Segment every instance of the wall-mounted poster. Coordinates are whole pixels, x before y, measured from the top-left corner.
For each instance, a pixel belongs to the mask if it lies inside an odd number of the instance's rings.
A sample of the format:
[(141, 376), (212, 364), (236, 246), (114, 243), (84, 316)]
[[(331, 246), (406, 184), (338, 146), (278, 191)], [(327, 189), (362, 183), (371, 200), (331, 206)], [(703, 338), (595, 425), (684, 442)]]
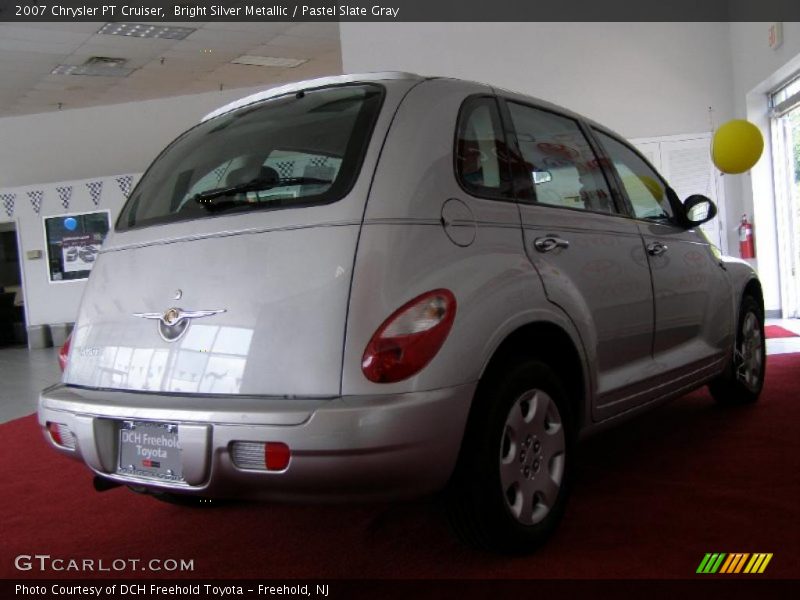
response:
[(44, 223), (50, 282), (56, 282), (80, 280), (88, 277), (103, 241), (110, 228), (108, 211), (63, 215), (44, 218)]

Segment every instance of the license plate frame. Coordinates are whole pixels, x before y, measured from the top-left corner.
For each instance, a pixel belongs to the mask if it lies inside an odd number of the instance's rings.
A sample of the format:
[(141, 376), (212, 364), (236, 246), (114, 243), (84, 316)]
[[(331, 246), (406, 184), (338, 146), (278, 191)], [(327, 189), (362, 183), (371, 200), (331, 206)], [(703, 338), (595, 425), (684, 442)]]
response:
[(182, 454), (179, 437), (179, 427), (178, 423), (132, 420), (119, 421), (117, 434), (118, 450), (117, 473), (138, 478), (166, 482), (184, 482)]

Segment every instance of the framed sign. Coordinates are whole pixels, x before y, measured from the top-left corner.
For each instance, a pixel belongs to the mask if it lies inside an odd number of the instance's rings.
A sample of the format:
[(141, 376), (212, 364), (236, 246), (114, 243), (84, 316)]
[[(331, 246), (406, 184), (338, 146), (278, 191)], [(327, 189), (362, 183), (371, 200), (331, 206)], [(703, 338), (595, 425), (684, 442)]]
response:
[(43, 218), (44, 224), (49, 278), (50, 282), (59, 282), (80, 280), (88, 278), (100, 247), (110, 227), (110, 218), (109, 211), (97, 211), (99, 212), (76, 213)]

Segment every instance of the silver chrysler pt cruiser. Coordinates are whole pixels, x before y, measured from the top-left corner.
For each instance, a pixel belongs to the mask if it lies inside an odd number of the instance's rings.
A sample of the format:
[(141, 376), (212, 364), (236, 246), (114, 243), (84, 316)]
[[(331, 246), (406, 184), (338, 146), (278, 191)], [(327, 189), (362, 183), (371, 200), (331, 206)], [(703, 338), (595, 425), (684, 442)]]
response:
[(697, 227), (717, 214), (712, 200), (696, 194), (681, 202), (667, 183), (628, 142), (600, 125), (549, 103), (478, 83), (397, 73), (321, 78), (269, 90), (224, 106), (175, 140), (153, 161), (128, 200), (96, 259), (69, 345), (63, 382), (41, 392), (38, 416), (46, 437), (58, 451), (86, 462), (98, 487), (122, 484), (172, 501), (231, 496), (286, 500), (403, 498), (444, 490), (452, 523), (465, 540), (496, 551), (519, 552), (533, 549), (552, 532), (563, 514), (579, 438), (706, 384), (720, 403), (753, 403), (761, 392), (765, 370), (762, 291), (757, 276), (745, 262), (722, 256)]

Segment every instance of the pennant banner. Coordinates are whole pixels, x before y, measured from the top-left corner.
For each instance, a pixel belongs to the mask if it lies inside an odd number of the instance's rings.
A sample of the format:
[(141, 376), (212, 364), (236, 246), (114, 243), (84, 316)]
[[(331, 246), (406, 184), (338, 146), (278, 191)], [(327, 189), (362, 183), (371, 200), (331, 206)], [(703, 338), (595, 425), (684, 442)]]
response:
[(65, 210), (69, 209), (70, 202), (73, 190), (72, 186), (65, 186), (61, 187), (57, 187), (56, 190), (58, 194), (60, 202)]
[(133, 176), (127, 175), (128, 176), (117, 177), (116, 181), (123, 195), (127, 199), (130, 193), (132, 188)]
[(95, 206), (99, 205), (102, 193), (103, 181), (94, 181), (86, 183), (86, 185), (89, 190), (92, 201)]
[(36, 191), (32, 191), (26, 192), (29, 198), (33, 209), (36, 214), (40, 213), (44, 192), (40, 190)]
[(6, 213), (9, 218), (13, 216), (16, 196), (16, 194), (12, 193), (6, 193), (4, 194), (0, 194), (0, 200)]

